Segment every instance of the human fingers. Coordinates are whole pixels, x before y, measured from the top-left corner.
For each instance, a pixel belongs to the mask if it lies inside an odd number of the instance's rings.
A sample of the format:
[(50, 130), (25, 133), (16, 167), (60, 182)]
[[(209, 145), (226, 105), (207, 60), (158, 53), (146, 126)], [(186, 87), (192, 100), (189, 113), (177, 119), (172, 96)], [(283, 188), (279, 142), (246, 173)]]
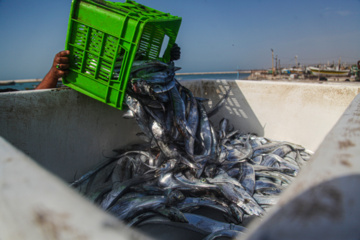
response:
[(66, 57), (67, 58), (70, 53), (70, 51), (68, 50), (63, 50), (65, 51), (61, 51), (56, 54), (54, 58), (54, 60), (59, 58)]
[(66, 76), (66, 75), (70, 72), (66, 70), (62, 70), (58, 69), (57, 72), (57, 76), (60, 77)]
[(58, 57), (55, 59), (56, 63), (63, 64), (68, 64), (69, 62), (69, 58), (67, 57)]
[(68, 61), (68, 56), (70, 53), (70, 51), (68, 50), (63, 50), (65, 51), (61, 51), (56, 54), (54, 58), (54, 62), (61, 63), (67, 63)]
[(53, 63), (53, 67), (57, 69), (64, 70), (68, 69), (69, 67), (69, 61), (68, 54), (70, 54), (70, 51), (68, 50), (64, 50), (66, 51), (61, 51), (56, 54)]
[(70, 51), (68, 50), (63, 50), (65, 51), (61, 51), (58, 53), (60, 57), (64, 57), (69, 55), (70, 53)]
[(57, 63), (56, 66), (56, 68), (61, 70), (65, 70), (69, 68), (69, 64), (65, 64)]

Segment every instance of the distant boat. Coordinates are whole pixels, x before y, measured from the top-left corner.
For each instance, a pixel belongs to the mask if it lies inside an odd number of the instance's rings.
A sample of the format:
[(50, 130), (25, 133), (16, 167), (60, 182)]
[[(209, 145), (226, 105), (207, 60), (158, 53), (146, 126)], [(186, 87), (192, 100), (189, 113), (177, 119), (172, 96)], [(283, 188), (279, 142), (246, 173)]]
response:
[(285, 74), (290, 74), (288, 75), (293, 74), (302, 74), (304, 71), (300, 68), (291, 68), (287, 69), (283, 69), (281, 72)]
[(342, 70), (331, 68), (322, 69), (315, 67), (309, 67), (307, 68), (313, 75), (318, 76), (348, 76), (350, 71), (351, 70)]

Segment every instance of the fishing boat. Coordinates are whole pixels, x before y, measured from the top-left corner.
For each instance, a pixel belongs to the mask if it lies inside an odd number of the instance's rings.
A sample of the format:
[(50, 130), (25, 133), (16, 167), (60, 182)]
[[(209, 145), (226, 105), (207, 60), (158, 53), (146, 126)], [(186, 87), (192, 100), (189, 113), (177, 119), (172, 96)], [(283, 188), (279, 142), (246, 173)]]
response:
[[(202, 235), (183, 223), (165, 222), (163, 215), (156, 215), (157, 223), (149, 223), (143, 218), (140, 233), (120, 222), (108, 211), (104, 211), (67, 186), (73, 179), (84, 174), (104, 160), (120, 154), (113, 151), (135, 143), (144, 143), (137, 135), (140, 129), (135, 119), (122, 118), (124, 112), (71, 89), (70, 88), (34, 90), (0, 94), (1, 109), (0, 114), (0, 239), (32, 239), (43, 240), (51, 238), (62, 239), (114, 240), (124, 239), (169, 239), (173, 240), (194, 239), (203, 239)], [(240, 132), (250, 132), (267, 138), (295, 142), (315, 152), (310, 164), (279, 197), (279, 202), (259, 221), (251, 222), (245, 236), (240, 236), (236, 239), (260, 239), (264, 235), (277, 240), (295, 239), (341, 239), (335, 236), (343, 236), (347, 239), (356, 239), (360, 234), (358, 219), (360, 215), (360, 190), (358, 186), (360, 173), (359, 153), (360, 137), (359, 133), (360, 97), (358, 84), (347, 84), (306, 82), (220, 80), (189, 80), (181, 83), (197, 97), (210, 99), (203, 104), (208, 109), (231, 87), (227, 103), (211, 120), (216, 127), (224, 117), (229, 118), (232, 126)], [(207, 207), (198, 211), (209, 211)], [(220, 213), (215, 219), (223, 218)]]
[(284, 74), (290, 74), (288, 75), (293, 74), (302, 74), (304, 72), (303, 69), (299, 68), (290, 68), (288, 69), (283, 69), (281, 72)]
[(323, 69), (315, 67), (309, 67), (308, 66), (307, 71), (316, 76), (348, 76), (350, 70), (343, 70), (331, 68), (327, 68)]

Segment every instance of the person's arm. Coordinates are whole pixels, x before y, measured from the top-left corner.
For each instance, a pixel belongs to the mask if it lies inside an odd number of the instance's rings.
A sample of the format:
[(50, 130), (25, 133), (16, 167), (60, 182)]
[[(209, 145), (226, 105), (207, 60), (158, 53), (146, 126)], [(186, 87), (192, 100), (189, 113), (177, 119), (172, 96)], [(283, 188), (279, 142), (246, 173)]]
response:
[(43, 79), (41, 83), (35, 88), (36, 90), (41, 89), (55, 88), (57, 84), (59, 78), (64, 76), (68, 73), (69, 63), (68, 55), (70, 54), (70, 51), (66, 50), (67, 51), (62, 51), (56, 54), (53, 61), (52, 67)]

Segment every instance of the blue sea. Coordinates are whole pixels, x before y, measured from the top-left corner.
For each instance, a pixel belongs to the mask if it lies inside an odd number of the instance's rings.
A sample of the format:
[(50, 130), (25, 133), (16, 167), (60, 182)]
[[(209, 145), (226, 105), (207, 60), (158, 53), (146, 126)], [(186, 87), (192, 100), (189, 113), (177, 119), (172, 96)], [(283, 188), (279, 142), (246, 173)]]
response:
[(18, 83), (7, 85), (0, 85), (0, 89), (7, 89), (24, 90), (31, 90), (35, 89), (35, 87), (41, 82), (27, 82), (25, 83)]
[[(185, 75), (178, 75), (175, 77), (178, 81), (185, 80), (197, 80), (201, 79), (212, 80), (222, 79), (231, 80), (241, 79), (245, 79), (251, 74), (242, 74), (244, 73), (238, 74), (231, 73), (229, 74), (203, 74), (191, 75), (193, 74)], [(41, 82), (28, 82), (26, 83), (17, 83), (9, 85), (0, 85), (0, 89), (6, 89), (11, 88), (9, 89), (24, 90), (32, 90)]]

